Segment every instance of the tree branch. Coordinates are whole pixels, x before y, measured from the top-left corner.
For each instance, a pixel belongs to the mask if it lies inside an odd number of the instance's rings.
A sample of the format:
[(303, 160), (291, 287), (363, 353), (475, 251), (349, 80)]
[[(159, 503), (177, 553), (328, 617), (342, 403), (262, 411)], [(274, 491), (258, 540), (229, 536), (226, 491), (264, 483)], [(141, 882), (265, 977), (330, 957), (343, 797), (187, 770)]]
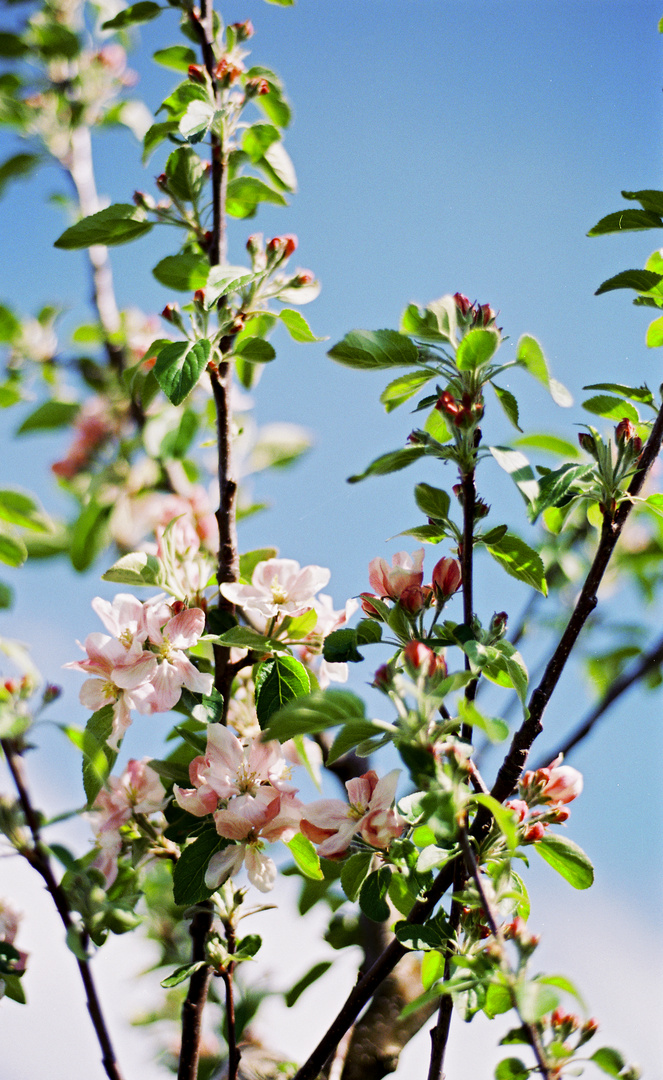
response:
[[(67, 896), (54, 876), (48, 851), (41, 839), (39, 816), (32, 805), (25, 775), (22, 757), (11, 740), (0, 740), (18, 795), (19, 801), (32, 837), (33, 848), (19, 851), (41, 876), (53, 900), (67, 933), (77, 933)], [(86, 995), (87, 1008), (101, 1049), (103, 1067), (109, 1080), (124, 1080), (116, 1058), (88, 961), (77, 957), (77, 963)]]

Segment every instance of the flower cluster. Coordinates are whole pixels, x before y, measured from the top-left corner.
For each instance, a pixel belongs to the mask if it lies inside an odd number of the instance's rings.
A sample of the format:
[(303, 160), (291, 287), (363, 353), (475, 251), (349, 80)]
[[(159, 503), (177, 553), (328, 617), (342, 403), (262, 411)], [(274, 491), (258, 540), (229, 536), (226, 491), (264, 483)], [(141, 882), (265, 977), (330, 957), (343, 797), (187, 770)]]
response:
[(69, 663), (64, 666), (93, 676), (85, 681), (80, 692), (80, 703), (95, 711), (111, 703), (113, 707), (113, 726), (108, 745), (116, 750), (131, 721), (131, 708), (145, 714), (169, 711), (177, 702), (184, 687), (195, 693), (211, 694), (213, 675), (199, 672), (183, 651), (196, 644), (204, 630), (205, 613), (199, 608), (183, 608), (178, 602), (171, 607), (162, 593), (143, 604), (130, 594), (118, 594), (111, 603), (97, 596), (91, 605), (111, 634), (91, 633), (81, 647), (88, 654), (86, 659)]
[(568, 820), (570, 813), (566, 805), (577, 797), (583, 790), (583, 777), (579, 771), (570, 766), (562, 765), (563, 755), (559, 754), (549, 766), (524, 773), (519, 786), (520, 797), (505, 804), (517, 814), (519, 823), (523, 826), (522, 838), (524, 842), (536, 842), (544, 837), (546, 828), (552, 824), (558, 824)]
[(228, 843), (211, 858), (205, 876), (207, 888), (216, 888), (245, 865), (250, 882), (263, 892), (271, 890), (276, 877), (276, 865), (264, 851), (265, 843), (290, 840), (300, 831), (319, 846), (322, 856), (337, 856), (346, 852), (357, 832), (372, 847), (385, 851), (393, 838), (401, 835), (404, 824), (393, 808), (398, 770), (379, 780), (373, 771), (347, 783), (350, 804), (335, 800), (321, 800), (304, 807), (290, 781), (290, 768), (286, 759), (286, 748), (273, 741), (241, 740), (220, 723), (208, 727), (206, 754), (192, 760), (189, 771), (192, 788), (184, 789), (175, 784), (174, 795), (179, 807), (199, 818), (212, 814), (217, 833)]
[(369, 582), (375, 593), (361, 593), (362, 608), (367, 617), (380, 618), (379, 610), (370, 602), (376, 598), (397, 601), (408, 614), (416, 615), (434, 603), (440, 608), (462, 585), (462, 573), (459, 561), (448, 557), (440, 559), (432, 571), (432, 581), (430, 585), (423, 585), (423, 569), (424, 549), (420, 548), (411, 555), (404, 551), (396, 553), (392, 558), (391, 567), (382, 557), (377, 557), (369, 563)]
[(112, 885), (118, 873), (117, 860), (122, 848), (123, 841), (121, 829), (136, 814), (150, 814), (162, 810), (165, 804), (165, 791), (158, 774), (147, 763), (146, 758), (140, 761), (131, 759), (120, 778), (110, 776), (107, 788), (101, 789), (88, 816), (95, 834), (99, 853), (93, 864), (104, 874), (107, 886)]
[[(0, 943), (14, 948), (14, 952), (10, 953), (11, 959), (3, 959), (3, 966), (5, 975), (21, 975), (25, 971), (28, 953), (15, 948), (15, 942), (22, 916), (9, 901), (0, 896)], [(6, 983), (0, 976), (0, 999), (4, 996), (6, 989)]]

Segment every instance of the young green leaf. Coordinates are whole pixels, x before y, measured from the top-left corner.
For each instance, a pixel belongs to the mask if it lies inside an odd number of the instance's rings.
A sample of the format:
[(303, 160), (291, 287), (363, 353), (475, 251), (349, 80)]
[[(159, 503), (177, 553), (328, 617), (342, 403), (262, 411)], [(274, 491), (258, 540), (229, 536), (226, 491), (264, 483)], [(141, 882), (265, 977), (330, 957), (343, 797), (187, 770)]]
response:
[(242, 219), (254, 216), (261, 201), (283, 206), (287, 205), (285, 198), (277, 191), (266, 184), (258, 178), (247, 176), (240, 176), (231, 180), (228, 185), (227, 204), (227, 211), (231, 216)]
[(391, 382), (387, 386), (380, 396), (380, 401), (385, 407), (385, 411), (389, 413), (407, 401), (435, 376), (429, 371), (416, 370), (399, 376)]
[(102, 24), (102, 30), (116, 30), (152, 20), (158, 16), (162, 9), (160, 5), (150, 0), (140, 0), (138, 2), (125, 8), (112, 18)]
[[(646, 293), (659, 284), (663, 279), (663, 275), (642, 269), (632, 269), (621, 272), (604, 281), (595, 292), (595, 296), (611, 291), (624, 288), (632, 289), (641, 293)], [(627, 211), (627, 213), (635, 214), (639, 211)], [(659, 220), (658, 225), (663, 227), (663, 223)]]
[(353, 902), (357, 899), (360, 890), (370, 870), (373, 855), (369, 852), (358, 852), (342, 863), (341, 876), (341, 885), (348, 899)]
[(54, 244), (56, 248), (67, 250), (76, 250), (99, 244), (110, 246), (129, 242), (152, 230), (152, 223), (144, 219), (142, 212), (133, 204), (114, 204), (79, 221), (65, 230)]
[(352, 368), (376, 370), (399, 366), (407, 366), (419, 363), (419, 354), (415, 344), (405, 335), (393, 330), (380, 330), (376, 331), (356, 330), (350, 332), (338, 343), (328, 351), (328, 356), (341, 364)]
[(268, 739), (277, 739), (282, 742), (301, 734), (311, 734), (334, 727), (351, 719), (365, 719), (364, 702), (350, 691), (340, 690), (315, 691), (291, 701), (277, 714), (272, 717), (266, 730)]
[(594, 1062), (601, 1071), (610, 1076), (619, 1077), (627, 1062), (619, 1051), (610, 1047), (602, 1047), (595, 1051), (590, 1060)]
[(364, 915), (372, 921), (383, 922), (390, 917), (390, 909), (386, 899), (392, 872), (391, 867), (383, 866), (369, 874), (361, 886), (359, 893), (359, 905)]
[(348, 483), (356, 483), (372, 475), (384, 475), (401, 470), (418, 460), (425, 454), (425, 449), (420, 446), (411, 446), (381, 455), (372, 462), (362, 473), (354, 475), (348, 478)]
[(313, 333), (305, 318), (297, 310), (286, 308), (279, 313), (279, 317), (286, 327), (290, 335), (296, 342), (305, 343), (313, 343), (327, 339), (323, 337), (316, 337)]
[(522, 428), (519, 425), (519, 413), (517, 401), (515, 397), (509, 390), (499, 387), (494, 383), (492, 383), (493, 389), (501, 406), (509, 420), (518, 431), (522, 432)]
[(212, 856), (229, 845), (229, 841), (219, 836), (214, 826), (211, 824), (206, 826), (196, 839), (184, 848), (175, 866), (173, 873), (173, 898), (176, 905), (191, 905), (203, 900), (207, 900), (212, 892), (205, 884), (205, 874)]
[(447, 492), (426, 483), (420, 483), (415, 486), (414, 492), (416, 504), (423, 514), (427, 517), (444, 521), (448, 518), (450, 506), (450, 497)]
[(318, 855), (311, 841), (301, 833), (297, 833), (294, 838), (286, 843), (299, 869), (304, 876), (312, 880), (324, 880), (324, 875), (321, 869)]
[(192, 292), (205, 287), (209, 272), (209, 262), (192, 252), (189, 252), (174, 256), (168, 256), (161, 260), (154, 268), (152, 272), (157, 281), (169, 288), (179, 291)]
[(500, 341), (500, 335), (496, 330), (481, 328), (476, 328), (470, 330), (462, 339), (458, 346), (456, 354), (456, 363), (459, 371), (474, 371), (479, 367), (488, 363), (499, 347)]
[[(332, 961), (321, 961), (316, 964), (288, 991), (284, 995), (285, 1004), (289, 1008), (293, 1006), (305, 990), (322, 976), (332, 965)], [(283, 0), (269, 0), (269, 2), (283, 2)]]
[(663, 220), (659, 214), (648, 210), (627, 209), (606, 215), (594, 227), (590, 229), (587, 235), (591, 237), (622, 231), (644, 230), (663, 226)]
[(545, 596), (548, 590), (543, 563), (538, 553), (518, 537), (512, 534), (507, 533), (496, 543), (487, 543), (484, 539), (484, 544), (491, 555), (507, 573), (515, 579), (531, 586)]
[(182, 45), (177, 45), (158, 50), (152, 55), (155, 62), (168, 68), (186, 73), (190, 65), (197, 63), (197, 56), (194, 50)]
[(174, 342), (162, 349), (159, 353), (153, 370), (159, 385), (173, 405), (180, 405), (196, 385), (207, 365), (211, 351), (211, 343), (204, 338), (195, 342), (185, 341)]
[(256, 709), (261, 728), (266, 727), (272, 715), (278, 712), (293, 699), (308, 695), (310, 688), (310, 678), (307, 670), (301, 662), (291, 655), (273, 658), (264, 662), (259, 668), (255, 678), (256, 690)]
[(80, 410), (80, 403), (51, 400), (42, 404), (25, 419), (15, 433), (19, 435), (38, 430), (53, 430), (73, 423)]
[(542, 840), (535, 842), (534, 847), (538, 854), (575, 888), (581, 890), (591, 886), (594, 879), (594, 872), (592, 864), (588, 857), (576, 843), (561, 835), (547, 834)]
[(102, 580), (135, 586), (155, 586), (161, 584), (161, 564), (156, 556), (142, 552), (135, 552), (121, 557), (111, 568), (102, 575)]

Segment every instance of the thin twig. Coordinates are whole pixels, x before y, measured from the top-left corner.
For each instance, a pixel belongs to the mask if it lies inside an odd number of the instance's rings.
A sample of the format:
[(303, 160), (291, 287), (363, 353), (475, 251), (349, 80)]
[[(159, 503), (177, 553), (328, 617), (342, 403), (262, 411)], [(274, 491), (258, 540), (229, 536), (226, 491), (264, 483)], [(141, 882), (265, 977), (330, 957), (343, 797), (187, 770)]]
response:
[[(233, 977), (235, 964), (231, 961), (221, 975), (225, 986), (227, 1039), (228, 1045), (228, 1063), (227, 1080), (237, 1080), (241, 1054), (236, 1042), (236, 1024), (234, 998), (234, 981)], [(225, 926), (226, 936), (226, 945), (228, 953), (232, 955), (236, 949), (236, 939), (234, 930), (230, 924), (226, 922)]]
[[(212, 967), (206, 964), (191, 975), (187, 996), (182, 1008), (182, 1040), (177, 1080), (197, 1080), (203, 1012), (207, 998), (212, 971)], [(213, 914), (211, 903), (205, 903), (198, 906), (191, 923), (190, 934), (192, 941), (192, 963), (206, 960), (206, 940), (212, 924)]]
[[(17, 752), (11, 740), (0, 740), (18, 795), (21, 806), (32, 837), (33, 847), (20, 852), (42, 877), (68, 934), (76, 930), (67, 896), (54, 876), (48, 852), (41, 838), (39, 818), (31, 802), (21, 754)], [(77, 963), (85, 991), (88, 1010), (102, 1054), (102, 1063), (109, 1080), (124, 1080), (113, 1049), (88, 961), (77, 957)]]
[(512, 793), (523, 770), (532, 744), (543, 729), (542, 716), (580, 633), (597, 604), (597, 592), (615, 547), (634, 504), (628, 496), (638, 496), (649, 471), (660, 451), (663, 438), (663, 407), (658, 413), (648, 440), (639, 460), (639, 465), (631, 480), (627, 492), (613, 517), (605, 515), (597, 551), (574, 609), (558, 644), (546, 668), (543, 678), (531, 696), (528, 716), (514, 736), (508, 753), (500, 769), (491, 794), (501, 802)]
[[(437, 1024), (430, 1031), (431, 1043), (431, 1053), (428, 1076), (428, 1080), (442, 1080), (445, 1056), (449, 1038), (453, 1006), (453, 1000), (450, 994), (443, 994), (440, 1001)], [(456, 952), (456, 946), (461, 923), (462, 905), (458, 899), (453, 899), (451, 905), (449, 919), (451, 935), (445, 949), (445, 960), (443, 976), (445, 983), (451, 978), (452, 959)], [(458, 894), (464, 888), (465, 873), (462, 861), (457, 859), (454, 868), (454, 894)]]
[(619, 697), (645, 676), (659, 667), (663, 662), (663, 638), (662, 636), (652, 648), (642, 655), (635, 665), (613, 682), (584, 720), (556, 749), (546, 756), (546, 761), (541, 761), (534, 766), (535, 769), (542, 767), (561, 753), (566, 757), (592, 730), (598, 721)]

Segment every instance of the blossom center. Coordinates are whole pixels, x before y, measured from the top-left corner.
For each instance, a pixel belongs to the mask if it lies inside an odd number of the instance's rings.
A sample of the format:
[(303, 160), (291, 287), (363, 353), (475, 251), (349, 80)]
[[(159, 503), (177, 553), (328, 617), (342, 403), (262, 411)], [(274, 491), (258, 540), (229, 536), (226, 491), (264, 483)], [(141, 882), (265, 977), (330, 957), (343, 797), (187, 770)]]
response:
[(159, 648), (159, 656), (161, 659), (172, 663), (174, 655), (174, 650), (168, 638), (164, 636), (163, 640)]
[(278, 582), (278, 577), (275, 573), (271, 583), (271, 589), (273, 600), (275, 604), (285, 604), (288, 599), (288, 591)]
[(120, 633), (119, 640), (124, 647), (128, 650), (130, 649), (133, 643), (134, 637), (133, 633), (127, 628)]

